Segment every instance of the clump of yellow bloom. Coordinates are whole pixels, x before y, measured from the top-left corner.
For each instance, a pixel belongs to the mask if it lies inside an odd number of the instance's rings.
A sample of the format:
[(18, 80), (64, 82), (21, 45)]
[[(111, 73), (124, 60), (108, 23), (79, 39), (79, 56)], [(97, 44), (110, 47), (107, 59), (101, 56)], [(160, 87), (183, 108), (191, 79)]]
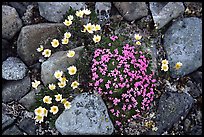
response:
[(55, 100), (57, 101), (61, 101), (62, 97), (62, 95), (60, 94), (56, 95), (55, 96)]
[(37, 115), (36, 115), (34, 119), (37, 120), (35, 121), (40, 123), (43, 122), (44, 118), (43, 116)]
[(51, 43), (52, 47), (56, 48), (57, 47), (59, 46), (59, 41), (57, 39), (53, 39)]
[(169, 68), (167, 64), (162, 64), (161, 69), (162, 70), (166, 72), (166, 70), (167, 72)]
[(57, 106), (53, 106), (50, 108), (50, 112), (54, 114), (56, 114), (59, 110)]
[(61, 88), (64, 88), (66, 86), (66, 82), (58, 82), (58, 86)]
[(162, 64), (164, 64), (168, 65), (168, 62), (165, 58), (163, 61), (162, 59)]
[(91, 25), (91, 23), (86, 24), (88, 25), (83, 25), (86, 31), (90, 32), (88, 33), (93, 33), (93, 29), (94, 29), (93, 25)]
[(41, 106), (37, 108), (34, 110), (35, 115), (44, 116), (44, 110)]
[(136, 45), (141, 45), (141, 43), (142, 42), (138, 41), (137, 40)]
[(70, 109), (71, 107), (71, 103), (68, 101), (67, 100), (64, 104), (65, 109)]
[(69, 15), (68, 18), (68, 20), (72, 21), (73, 19), (73, 15)]
[(38, 47), (37, 50), (38, 52), (42, 52), (44, 48), (43, 45), (40, 45), (39, 49)]
[(63, 21), (64, 25), (69, 26), (72, 24), (72, 20), (69, 20), (65, 19), (64, 23)]
[(138, 34), (135, 34), (134, 36), (137, 41), (141, 39), (143, 37)]
[(49, 84), (48, 88), (51, 90), (57, 89), (56, 88), (55, 84), (51, 83), (53, 84)]
[(68, 38), (63, 38), (62, 40), (62, 44), (68, 44), (69, 40)]
[(70, 32), (66, 32), (65, 34), (64, 32), (64, 38), (70, 39), (69, 38), (71, 37), (71, 33)]
[(95, 43), (100, 42), (101, 38), (102, 37), (98, 35), (94, 35), (93, 40)]
[(77, 70), (78, 69), (74, 66), (69, 66), (71, 67), (67, 68), (69, 72), (70, 75), (72, 75), (76, 74)]
[(181, 68), (182, 64), (181, 62), (177, 62), (174, 68), (177, 70)]
[(71, 50), (69, 50), (67, 54), (68, 57), (73, 57), (75, 55), (75, 51)]
[(61, 82), (67, 82), (68, 80), (67, 81), (66, 77), (60, 77), (58, 80)]
[(47, 49), (45, 49), (42, 53), (43, 56), (46, 57), (50, 57), (51, 55), (51, 50)]
[(53, 99), (49, 96), (46, 96), (43, 98), (43, 102), (49, 104), (53, 103), (52, 102), (51, 100)]
[(36, 89), (37, 89), (37, 88), (40, 84), (41, 82), (36, 80), (35, 79), (33, 83), (32, 81), (32, 87)]
[(78, 11), (76, 11), (75, 15), (78, 17), (83, 18), (84, 12), (85, 11), (80, 10)]
[(67, 100), (66, 99), (62, 99), (61, 102), (62, 104), (66, 103)]
[(84, 9), (83, 12), (85, 15), (90, 15), (91, 13), (92, 12), (88, 9)]
[(56, 70), (54, 74), (55, 78), (60, 79), (58, 78), (62, 77), (63, 73), (63, 71), (57, 70), (57, 72)]
[(96, 24), (98, 25), (91, 25), (93, 26), (93, 30), (96, 31), (101, 30), (101, 29), (100, 25)]
[(72, 82), (71, 87), (74, 89), (78, 87), (79, 83), (77, 81), (73, 81), (75, 82)]

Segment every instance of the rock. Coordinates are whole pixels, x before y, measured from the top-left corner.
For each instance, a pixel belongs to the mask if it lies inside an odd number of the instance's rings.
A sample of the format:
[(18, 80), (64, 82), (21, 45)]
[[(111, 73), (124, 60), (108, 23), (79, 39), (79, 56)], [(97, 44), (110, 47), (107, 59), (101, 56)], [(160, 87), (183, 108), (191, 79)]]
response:
[(26, 10), (26, 5), (25, 7), (22, 3), (18, 2), (9, 2), (9, 5), (16, 9), (16, 10), (18, 13), (20, 17), (22, 17)]
[(191, 121), (189, 119), (185, 119), (184, 124), (184, 129), (185, 131), (189, 131), (190, 125), (191, 125)]
[(11, 47), (11, 46), (7, 40), (3, 39), (2, 40), (2, 62), (6, 60), (9, 56), (12, 56)]
[(73, 49), (75, 52), (75, 56), (71, 58), (68, 58), (66, 54), (67, 54), (67, 51), (60, 51), (53, 54), (49, 59), (42, 63), (41, 68), (41, 78), (42, 82), (46, 85), (54, 82), (58, 80), (54, 77), (54, 73), (56, 70), (60, 70), (64, 72), (68, 70), (67, 69), (69, 66), (74, 64), (79, 57), (79, 53), (83, 50), (84, 46), (83, 46)]
[(113, 133), (114, 128), (112, 123), (109, 117), (106, 106), (100, 96), (93, 95), (88, 95), (88, 93), (83, 93), (74, 98), (74, 99), (71, 103), (71, 108), (67, 110), (63, 111), (63, 112), (57, 119), (55, 123), (55, 126), (58, 131), (63, 135), (109, 135)]
[(195, 126), (191, 129), (190, 135), (202, 135), (202, 126), (197, 125)]
[(103, 20), (109, 18), (110, 18), (111, 4), (111, 2), (96, 2), (95, 7), (95, 13), (99, 14), (98, 15), (99, 20)]
[(18, 80), (23, 79), (26, 75), (28, 71), (27, 66), (18, 58), (14, 57), (10, 57), (8, 58), (7, 59), (7, 60), (3, 62), (2, 67), (2, 78), (6, 79), (7, 80)]
[(2, 113), (2, 130), (3, 130), (14, 123), (15, 119), (11, 117), (8, 115)]
[(2, 6), (2, 38), (8, 39), (12, 39), (15, 34), (20, 30), (22, 26), (22, 22), (16, 10), (15, 9), (15, 8), (9, 6), (3, 5)]
[(39, 9), (40, 15), (49, 21), (54, 22), (62, 22), (63, 17), (69, 9), (71, 7), (73, 8), (71, 9), (77, 10), (82, 9), (86, 7), (85, 2), (38, 2)]
[(148, 8), (145, 2), (113, 2), (114, 6), (117, 8), (120, 13), (127, 21), (131, 21), (136, 20), (148, 15)]
[(177, 93), (167, 92), (163, 94), (162, 95), (159, 101), (159, 103), (158, 110), (156, 116), (156, 126), (158, 127), (158, 131), (157, 129), (156, 134), (160, 134), (159, 135), (166, 131), (168, 131), (173, 125), (179, 121), (182, 116), (184, 119), (189, 112), (191, 108), (193, 103), (193, 99), (189, 94), (185, 93)]
[(2, 135), (23, 135), (23, 131), (22, 133), (16, 125), (15, 125), (13, 126), (2, 133)]
[(190, 88), (189, 93), (193, 98), (195, 98), (199, 97), (202, 93), (202, 87), (199, 88), (199, 86), (197, 86), (197, 84), (189, 80), (186, 85)]
[[(164, 36), (164, 48), (166, 52), (167, 58), (169, 62), (169, 63), (170, 70), (172, 78), (181, 77), (190, 73), (196, 70), (201, 66), (202, 66), (202, 20), (198, 18), (194, 17), (189, 17), (191, 18), (184, 18), (173, 23), (173, 24), (166, 32)], [(180, 61), (182, 63), (182, 67), (178, 70), (174, 69), (175, 64)]]
[(168, 23), (173, 19), (177, 18), (179, 15), (183, 14), (185, 9), (183, 3), (181, 2), (150, 2), (149, 5), (150, 3), (150, 8), (153, 18), (154, 22), (158, 29), (162, 28), (164, 26)]
[[(35, 50), (40, 46), (41, 43), (44, 47), (45, 48), (51, 48), (50, 43), (52, 40), (53, 39), (59, 36), (63, 36), (59, 30), (62, 31), (66, 29), (66, 26), (62, 23), (41, 23), (39, 24), (26, 26), (22, 28), (18, 38), (17, 45), (17, 52), (18, 54), (25, 63), (29, 66), (35, 64), (39, 58), (40, 57), (43, 55)], [(45, 41), (46, 42), (51, 41), (45, 45)]]
[(21, 122), (20, 120), (19, 127), (21, 129), (29, 135), (36, 135), (36, 130), (37, 126), (35, 124), (35, 120), (30, 118), (24, 118)]
[(10, 102), (14, 100), (17, 101), (21, 99), (30, 89), (31, 85), (30, 77), (28, 76), (24, 78), (24, 79), (16, 81), (8, 81), (4, 86), (3, 84), (2, 95), (2, 101), (6, 103)]
[(190, 74), (191, 79), (195, 81), (197, 84), (201, 83), (202, 85), (202, 72), (200, 71), (195, 71), (197, 72), (192, 72), (194, 73)]
[(36, 89), (33, 89), (27, 94), (22, 98), (19, 100), (19, 104), (20, 103), (29, 110), (30, 108), (31, 110), (31, 107), (35, 104), (36, 100), (35, 97), (37, 92), (38, 94), (43, 86), (42, 85), (38, 85), (40, 86)]

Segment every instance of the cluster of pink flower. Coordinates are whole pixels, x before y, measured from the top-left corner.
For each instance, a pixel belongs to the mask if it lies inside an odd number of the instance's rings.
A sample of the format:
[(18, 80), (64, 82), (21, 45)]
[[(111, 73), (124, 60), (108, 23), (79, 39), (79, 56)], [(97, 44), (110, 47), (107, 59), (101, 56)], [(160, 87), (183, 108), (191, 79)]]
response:
[[(113, 107), (109, 110), (116, 119), (115, 124), (120, 127), (122, 126), (121, 122), (121, 118), (129, 121), (139, 116), (140, 116), (141, 112), (149, 109), (150, 105), (153, 100), (153, 94), (154, 96), (153, 88), (154, 90), (156, 80), (153, 77), (153, 72), (147, 75), (147, 69), (149, 66), (150, 61), (144, 56), (142, 51), (137, 51), (135, 46), (131, 46), (128, 44), (123, 45), (125, 46), (118, 47), (113, 50), (113, 52), (109, 49), (96, 49), (94, 53), (92, 68), (91, 67), (92, 75), (92, 81), (94, 81), (89, 84), (103, 97), (107, 98), (108, 101), (112, 103)], [(113, 35), (110, 39), (114, 41), (119, 37)], [(131, 111), (132, 116), (128, 116), (126, 112)]]

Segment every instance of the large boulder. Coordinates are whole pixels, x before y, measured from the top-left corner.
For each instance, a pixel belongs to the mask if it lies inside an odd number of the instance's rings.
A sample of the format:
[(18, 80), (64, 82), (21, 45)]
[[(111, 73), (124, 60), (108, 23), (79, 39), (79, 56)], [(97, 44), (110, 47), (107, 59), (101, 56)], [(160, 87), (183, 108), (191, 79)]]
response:
[[(194, 17), (189, 17), (191, 18), (184, 18), (173, 23), (171, 27), (167, 30), (164, 36), (164, 48), (166, 52), (167, 58), (169, 62), (170, 71), (173, 78), (180, 77), (188, 74), (196, 70), (201, 66), (202, 66), (202, 20), (198, 18)], [(182, 67), (178, 70), (177, 71), (174, 67), (177, 62), (181, 62), (182, 63)]]
[[(25, 63), (29, 66), (35, 64), (42, 55), (42, 54), (37, 52), (36, 50), (40, 45), (41, 43), (44, 47), (45, 48), (51, 48), (51, 43), (52, 39), (57, 38), (55, 37), (63, 36), (62, 31), (66, 29), (66, 26), (62, 23), (40, 23), (42, 24), (30, 25), (26, 26), (22, 28), (18, 38), (17, 45), (17, 52), (18, 54)], [(49, 43), (45, 45), (46, 40), (47, 41), (50, 41)], [(59, 32), (60, 30), (61, 32)]]
[(9, 6), (3, 5), (2, 6), (2, 38), (8, 39), (12, 39), (16, 33), (20, 30), (22, 26), (22, 22), (16, 10), (15, 9), (15, 8)]
[(71, 103), (71, 108), (63, 111), (63, 112), (57, 119), (55, 123), (55, 126), (59, 132), (63, 135), (109, 135), (113, 133), (114, 128), (112, 123), (109, 117), (106, 106), (103, 101), (101, 97), (92, 94), (88, 96), (88, 93), (82, 93), (74, 98), (74, 99)]
[(22, 131), (15, 125), (11, 127), (6, 130), (1, 134), (3, 135), (24, 135)]
[(83, 50), (84, 46), (83, 46), (73, 49), (75, 52), (75, 56), (71, 58), (68, 58), (67, 55), (67, 51), (60, 51), (53, 54), (51, 56), (49, 59), (42, 63), (41, 68), (41, 79), (42, 81), (45, 85), (51, 83), (55, 82), (58, 80), (54, 77), (54, 73), (56, 70), (60, 70), (64, 72), (68, 70), (66, 69), (71, 65), (72, 65), (76, 62), (79, 57), (81, 51)]
[(69, 9), (71, 7), (75, 10), (84, 9), (86, 6), (85, 2), (38, 2), (39, 9), (40, 15), (49, 21), (54, 22), (62, 22), (63, 17)]
[(3, 130), (8, 127), (14, 123), (15, 119), (6, 114), (2, 113), (2, 130)]
[(148, 8), (145, 2), (113, 2), (114, 6), (117, 8), (120, 13), (127, 21), (131, 21), (136, 20), (148, 15)]
[(19, 128), (25, 132), (29, 135), (36, 135), (36, 131), (37, 127), (35, 124), (35, 120), (30, 118), (24, 118), (24, 119), (20, 121), (19, 126)]
[(14, 57), (11, 57), (7, 58), (7, 60), (3, 62), (2, 67), (2, 77), (7, 80), (18, 80), (23, 79), (26, 75), (28, 70), (26, 65), (18, 58)]
[(16, 81), (7, 81), (6, 84), (3, 85), (2, 90), (2, 101), (6, 103), (10, 102), (16, 100), (14, 101), (19, 101), (30, 89), (31, 85), (31, 81), (29, 76), (25, 77), (24, 79)]
[(179, 15), (183, 14), (185, 9), (183, 3), (181, 2), (150, 2), (149, 5), (150, 3), (150, 8), (153, 18), (154, 22), (158, 29), (162, 28), (164, 26), (168, 23), (173, 19), (177, 18)]
[(96, 2), (95, 7), (95, 13), (99, 14), (98, 15), (99, 20), (102, 20), (110, 18), (111, 4), (111, 2)]

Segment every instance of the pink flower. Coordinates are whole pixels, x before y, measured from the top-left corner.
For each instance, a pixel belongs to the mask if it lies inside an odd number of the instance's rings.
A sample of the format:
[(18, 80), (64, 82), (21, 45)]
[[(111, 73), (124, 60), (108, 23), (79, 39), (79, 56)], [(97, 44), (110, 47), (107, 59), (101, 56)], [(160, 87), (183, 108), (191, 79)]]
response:
[(105, 84), (106, 89), (109, 89), (110, 88), (109, 84)]
[(113, 101), (113, 104), (116, 105), (120, 102), (120, 99), (115, 98)]

